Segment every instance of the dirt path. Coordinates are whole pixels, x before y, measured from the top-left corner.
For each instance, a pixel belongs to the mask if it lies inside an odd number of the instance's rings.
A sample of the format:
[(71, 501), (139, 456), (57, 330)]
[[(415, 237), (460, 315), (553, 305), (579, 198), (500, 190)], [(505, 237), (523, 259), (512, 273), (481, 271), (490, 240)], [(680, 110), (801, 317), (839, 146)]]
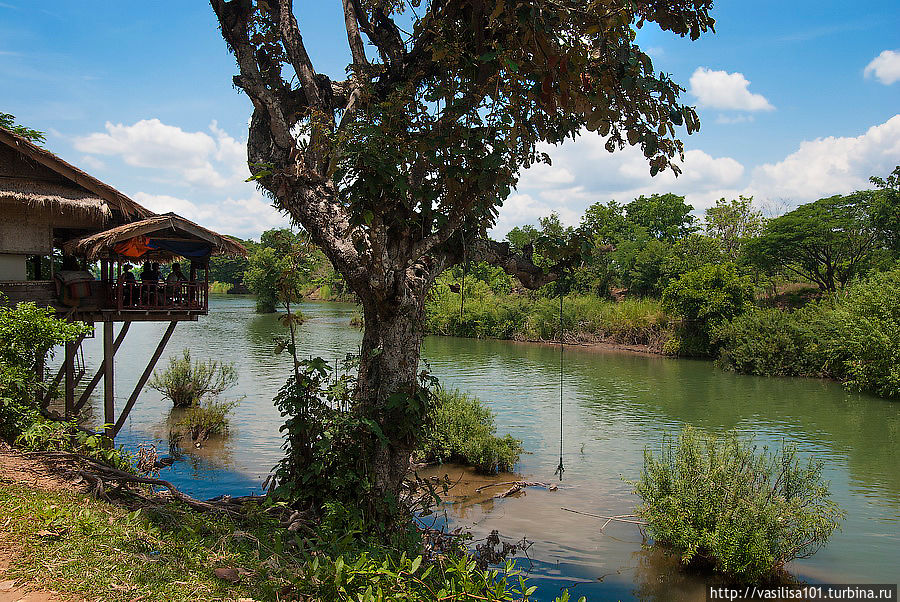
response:
[[(14, 483), (23, 484), (36, 489), (52, 491), (71, 490), (77, 487), (56, 473), (42, 461), (27, 457), (0, 442), (0, 483)], [(16, 541), (6, 536), (4, 524), (7, 519), (0, 515), (0, 602), (69, 602), (77, 599), (76, 598), (45, 590), (36, 590), (27, 583), (19, 583), (7, 578), (7, 569), (21, 550)]]

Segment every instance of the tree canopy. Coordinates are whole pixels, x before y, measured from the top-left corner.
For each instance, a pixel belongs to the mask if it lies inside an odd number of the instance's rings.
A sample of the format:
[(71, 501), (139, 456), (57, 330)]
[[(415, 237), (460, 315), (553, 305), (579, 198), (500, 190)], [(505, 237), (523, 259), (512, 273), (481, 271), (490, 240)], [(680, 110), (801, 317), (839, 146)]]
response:
[(604, 136), (610, 153), (628, 144), (640, 148), (653, 175), (667, 168), (677, 173), (683, 147), (677, 135), (697, 131), (700, 122), (694, 109), (678, 101), (682, 89), (668, 75), (654, 71), (651, 59), (635, 42), (637, 29), (651, 23), (665, 31), (695, 39), (713, 28), (712, 1), (620, 0), (587, 3), (571, 0), (537, 0), (527, 3), (502, 0), (341, 0), (347, 42), (352, 59), (346, 79), (336, 81), (317, 70), (306, 49), (292, 0), (210, 0), (226, 42), (235, 55), (240, 72), (233, 81), (254, 103), (248, 139), (249, 166), (258, 184), (305, 229), (360, 299), (365, 321), (354, 407), (372, 427), (371, 446), (356, 454), (370, 464), (374, 501), (397, 494), (425, 414), (419, 395), (418, 365), (426, 293), (442, 270), (468, 259), (485, 258), (535, 289), (555, 278), (502, 243), (488, 241), (485, 235), (517, 181), (520, 170), (550, 159), (537, 144), (558, 144), (588, 131)]
[(747, 254), (751, 261), (763, 269), (796, 275), (815, 283), (823, 290), (835, 291), (863, 272), (872, 258), (871, 251), (879, 244), (880, 232), (871, 215), (873, 201), (877, 195), (871, 191), (862, 191), (845, 196), (837, 195), (803, 205), (769, 222), (761, 236), (747, 243)]

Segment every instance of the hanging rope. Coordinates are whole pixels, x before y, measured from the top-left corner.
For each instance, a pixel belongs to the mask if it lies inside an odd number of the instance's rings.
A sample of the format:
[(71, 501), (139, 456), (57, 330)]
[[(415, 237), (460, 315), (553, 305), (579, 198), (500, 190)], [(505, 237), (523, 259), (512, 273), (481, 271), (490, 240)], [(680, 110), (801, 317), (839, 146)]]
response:
[(559, 380), (560, 402), (559, 406), (560, 412), (560, 431), (559, 444), (560, 448), (559, 453), (559, 464), (554, 474), (558, 474), (561, 482), (564, 474), (563, 453), (564, 441), (563, 426), (563, 387), (564, 369), (563, 356), (564, 352), (563, 335), (563, 291), (560, 287), (559, 300), (559, 346), (560, 356)]
[(462, 240), (463, 255), (462, 276), (460, 290), (460, 313), (459, 320), (461, 326), (463, 322), (463, 316), (465, 293), (465, 280), (468, 264), (464, 234)]

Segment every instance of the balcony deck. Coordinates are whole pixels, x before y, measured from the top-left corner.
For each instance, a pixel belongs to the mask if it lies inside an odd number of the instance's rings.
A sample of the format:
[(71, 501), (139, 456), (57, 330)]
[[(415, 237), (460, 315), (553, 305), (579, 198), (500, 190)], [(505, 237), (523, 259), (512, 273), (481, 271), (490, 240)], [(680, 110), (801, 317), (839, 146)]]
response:
[(171, 321), (195, 321), (199, 316), (208, 314), (208, 288), (205, 282), (153, 283), (114, 283), (97, 280), (88, 282), (82, 296), (76, 298), (60, 299), (54, 281), (0, 281), (0, 294), (6, 297), (5, 303), (11, 305), (24, 301), (31, 301), (41, 306), (53, 308), (58, 316), (86, 322)]

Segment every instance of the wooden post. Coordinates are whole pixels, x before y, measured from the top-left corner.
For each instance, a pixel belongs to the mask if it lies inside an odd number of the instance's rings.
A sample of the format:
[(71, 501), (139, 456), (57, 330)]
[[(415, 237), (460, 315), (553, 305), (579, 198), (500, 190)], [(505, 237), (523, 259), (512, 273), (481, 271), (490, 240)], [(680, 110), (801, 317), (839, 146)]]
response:
[(113, 338), (113, 321), (106, 321), (104, 325), (103, 338), (104, 362), (104, 422), (107, 426), (106, 431), (107, 436), (111, 438), (113, 426), (115, 419), (114, 384), (114, 358), (115, 350)]
[(74, 406), (75, 402), (74, 398), (75, 376), (75, 356), (77, 344), (73, 342), (67, 342), (65, 345), (64, 370), (65, 376), (65, 392), (64, 396), (65, 404), (65, 417), (68, 421), (74, 417)]
[(140, 393), (146, 383), (149, 379), (158, 360), (162, 354), (174, 330), (177, 325), (177, 321), (171, 321), (169, 325), (147, 365), (128, 400), (123, 408), (120, 416), (111, 432), (108, 436), (113, 439), (120, 430), (137, 400)]
[(39, 384), (35, 393), (35, 401), (43, 407), (44, 394), (41, 386), (45, 379), (45, 372), (46, 350), (42, 354), (39, 350), (35, 363), (35, 370), (37, 381)]
[[(75, 412), (78, 413), (87, 402), (105, 372), (106, 360), (104, 359), (97, 372), (82, 393), (75, 407)], [(131, 322), (123, 322), (122, 326), (113, 344), (113, 356), (117, 352), (122, 343), (129, 328)]]

